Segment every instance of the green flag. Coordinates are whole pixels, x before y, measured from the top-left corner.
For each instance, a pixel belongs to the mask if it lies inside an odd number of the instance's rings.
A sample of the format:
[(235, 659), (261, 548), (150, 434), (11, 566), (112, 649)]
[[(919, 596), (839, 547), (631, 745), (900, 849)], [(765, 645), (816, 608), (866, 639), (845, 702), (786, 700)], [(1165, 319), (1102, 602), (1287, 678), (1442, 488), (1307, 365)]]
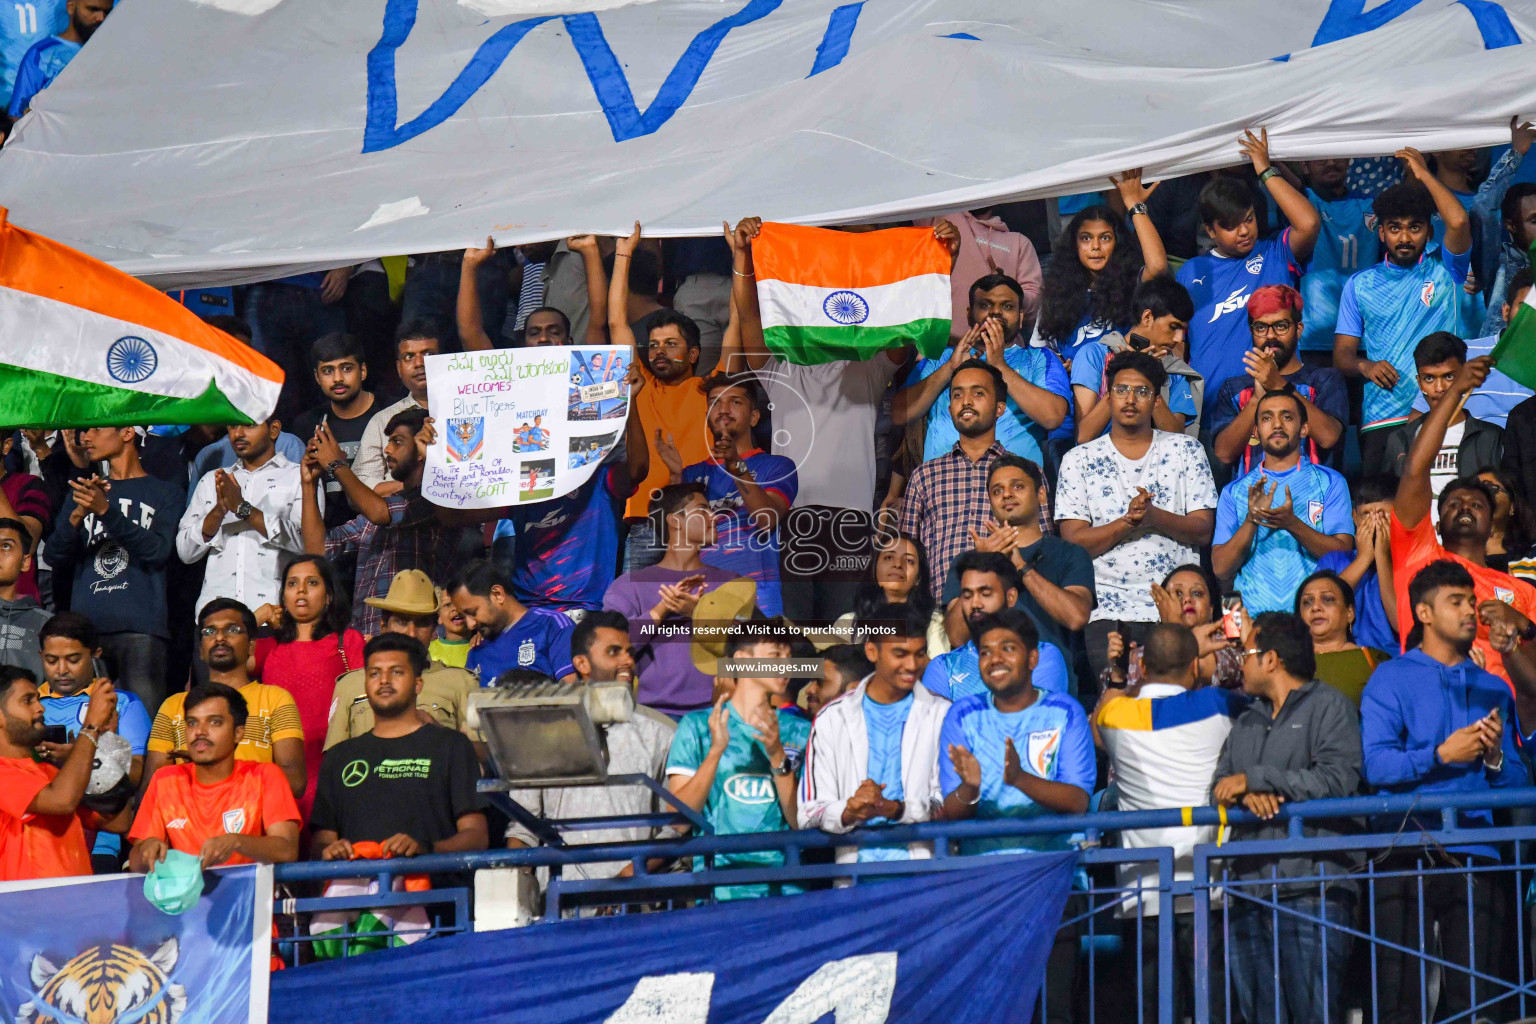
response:
[[(1527, 290), (1525, 298), (1511, 316), (1491, 355), (1497, 368), (1508, 377), (1529, 388), (1536, 390), (1536, 305), (1531, 302), (1536, 289)], [(1536, 244), (1532, 245), (1532, 263), (1536, 266)]]

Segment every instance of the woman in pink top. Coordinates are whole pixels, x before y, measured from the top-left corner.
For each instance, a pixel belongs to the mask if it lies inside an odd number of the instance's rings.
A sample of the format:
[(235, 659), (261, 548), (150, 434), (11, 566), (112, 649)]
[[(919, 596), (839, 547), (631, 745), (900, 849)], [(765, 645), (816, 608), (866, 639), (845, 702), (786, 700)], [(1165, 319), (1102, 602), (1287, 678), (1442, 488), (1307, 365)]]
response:
[(299, 711), (305, 738), (305, 757), (308, 780), (300, 806), (306, 822), (314, 797), (336, 680), (340, 675), (363, 666), (364, 636), (349, 627), (351, 606), (337, 585), (334, 569), (325, 557), (305, 555), (295, 559), (284, 572), (281, 609), (262, 608), (275, 623), (275, 635), (258, 641), (256, 653), (257, 671), (262, 682), (284, 688), (292, 695)]

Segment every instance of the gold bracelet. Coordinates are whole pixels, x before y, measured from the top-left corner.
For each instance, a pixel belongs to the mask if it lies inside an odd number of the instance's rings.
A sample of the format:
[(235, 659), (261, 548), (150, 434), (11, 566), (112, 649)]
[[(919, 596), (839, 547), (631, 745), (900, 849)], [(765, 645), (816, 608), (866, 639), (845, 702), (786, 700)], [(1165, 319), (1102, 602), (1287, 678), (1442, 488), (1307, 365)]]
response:
[(751, 273), (744, 273), (737, 270), (733, 266), (733, 274), (744, 277), (751, 277), (755, 276), (755, 272)]

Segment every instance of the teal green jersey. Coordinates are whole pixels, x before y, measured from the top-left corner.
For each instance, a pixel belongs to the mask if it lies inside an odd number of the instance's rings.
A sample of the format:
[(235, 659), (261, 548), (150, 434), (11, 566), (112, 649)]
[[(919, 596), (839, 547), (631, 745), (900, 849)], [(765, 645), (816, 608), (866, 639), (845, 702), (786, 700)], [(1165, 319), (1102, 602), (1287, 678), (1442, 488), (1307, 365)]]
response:
[[(793, 827), (782, 814), (768, 756), (754, 729), (728, 703), (730, 739), (720, 761), (702, 813), (716, 834), (747, 834), (787, 830)], [(667, 775), (691, 776), (698, 771), (710, 749), (709, 717), (712, 709), (702, 709), (686, 714), (679, 723), (667, 762)], [(801, 770), (811, 724), (808, 719), (782, 708), (777, 712), (782, 745), (798, 777)], [(776, 866), (783, 864), (782, 853), (762, 851), (714, 857), (716, 869)], [(769, 895), (771, 886), (763, 885), (717, 886), (716, 899), (737, 899)], [(788, 885), (772, 887), (782, 892), (798, 892), (797, 888)], [(704, 870), (703, 858), (696, 858), (695, 870)]]

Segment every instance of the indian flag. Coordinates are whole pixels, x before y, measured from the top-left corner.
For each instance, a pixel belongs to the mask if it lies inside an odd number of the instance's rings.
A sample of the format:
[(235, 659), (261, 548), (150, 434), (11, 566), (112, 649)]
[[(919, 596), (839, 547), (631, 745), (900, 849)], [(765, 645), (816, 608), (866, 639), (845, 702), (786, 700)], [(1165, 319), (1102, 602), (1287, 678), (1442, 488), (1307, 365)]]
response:
[[(1499, 371), (1528, 388), (1536, 389), (1536, 301), (1536, 289), (1530, 289), (1520, 306), (1514, 310), (1491, 355)], [(1532, 254), (1536, 258), (1536, 246), (1532, 246)]]
[(85, 254), (8, 223), (5, 210), (0, 208), (0, 423), (0, 427), (52, 428), (131, 425), (255, 423), (272, 415), (284, 376), (276, 365), (157, 290)]
[(876, 352), (913, 343), (925, 357), (936, 358), (947, 346), (951, 322), (950, 253), (927, 228), (900, 228), (858, 233), (766, 222), (752, 248), (765, 342), (769, 350), (789, 363), (811, 365), (846, 359), (865, 360)]

